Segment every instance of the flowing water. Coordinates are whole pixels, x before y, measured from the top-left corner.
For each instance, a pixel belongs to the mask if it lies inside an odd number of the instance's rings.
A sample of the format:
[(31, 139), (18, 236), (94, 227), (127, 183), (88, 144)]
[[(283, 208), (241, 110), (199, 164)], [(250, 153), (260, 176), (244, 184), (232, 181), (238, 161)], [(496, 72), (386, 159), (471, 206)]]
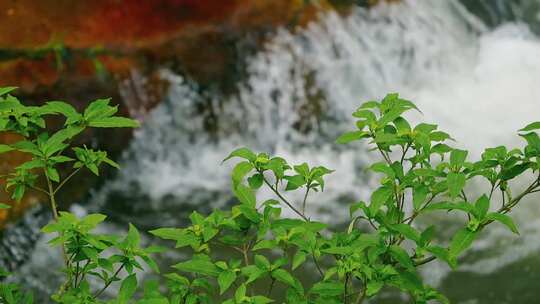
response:
[[(354, 126), (350, 113), (364, 100), (383, 97), (387, 92), (397, 92), (418, 104), (424, 114), (410, 116), (416, 121), (436, 122), (457, 140), (457, 145), (471, 150), (472, 157), (478, 157), (483, 148), (500, 144), (521, 145), (515, 131), (531, 121), (540, 121), (540, 41), (526, 22), (501, 22), (495, 27), (489, 27), (456, 1), (409, 0), (396, 5), (381, 5), (368, 11), (359, 8), (346, 17), (331, 13), (321, 16), (320, 20), (295, 33), (280, 29), (262, 51), (247, 61), (248, 78), (237, 86), (237, 94), (225, 97), (210, 93), (201, 93), (197, 86), (166, 70), (162, 73), (172, 84), (167, 100), (151, 113), (124, 156), (122, 172), (104, 188), (95, 192), (88, 203), (78, 209), (104, 212), (118, 223), (132, 222), (144, 229), (185, 224), (185, 215), (196, 209), (204, 211), (224, 206), (232, 200), (229, 189), (229, 165), (219, 165), (230, 150), (242, 146), (283, 156), (292, 163), (307, 161), (312, 165), (321, 164), (337, 171), (328, 179), (326, 190), (312, 199), (312, 216), (323, 221), (347, 217), (349, 202), (367, 198), (377, 182), (364, 172), (365, 164), (374, 158), (362, 145), (337, 146), (333, 143), (338, 134)], [(523, 235), (517, 238), (500, 227), (492, 227), (467, 255), (458, 272), (451, 273), (444, 265), (430, 265), (422, 270), (427, 280), (437, 285), (457, 303), (534, 303), (540, 301), (536, 291), (540, 277), (540, 211), (536, 196), (514, 214)], [(23, 270), (36, 276), (46, 263), (43, 252), (35, 254)], [(43, 275), (28, 283), (36, 286), (47, 277)], [(456, 223), (447, 223), (450, 230)], [(271, 193), (259, 193), (263, 198)]]

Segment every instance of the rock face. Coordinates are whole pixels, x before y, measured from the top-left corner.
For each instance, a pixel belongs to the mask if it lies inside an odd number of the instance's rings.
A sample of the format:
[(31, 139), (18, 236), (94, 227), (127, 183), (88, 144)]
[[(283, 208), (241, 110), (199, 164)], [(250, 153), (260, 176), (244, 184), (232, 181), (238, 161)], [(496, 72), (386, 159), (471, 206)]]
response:
[(222, 1), (200, 0), (172, 0), (140, 1), (133, 0), (63, 1), (48, 0), (40, 1), (23, 0), (19, 1), (5, 1), (0, 4), (0, 58), (0, 84), (17, 84), (26, 92), (36, 92), (52, 85), (68, 81), (80, 83), (95, 77), (96, 73), (107, 71), (116, 77), (127, 78), (131, 69), (147, 70), (162, 64), (181, 65), (184, 71), (199, 82), (217, 81), (235, 61), (235, 43), (242, 37), (249, 35), (258, 41), (269, 31), (281, 25), (292, 26), (305, 23), (315, 17), (317, 12), (330, 6), (323, 1), (317, 5), (301, 0), (254, 1), (250, 0), (228, 0)]

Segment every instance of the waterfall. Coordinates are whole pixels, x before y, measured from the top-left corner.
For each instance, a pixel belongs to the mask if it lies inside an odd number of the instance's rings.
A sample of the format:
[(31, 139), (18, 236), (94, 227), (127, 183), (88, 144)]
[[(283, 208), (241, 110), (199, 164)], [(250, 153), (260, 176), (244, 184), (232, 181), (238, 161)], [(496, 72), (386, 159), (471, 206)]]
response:
[[(184, 215), (194, 208), (205, 210), (222, 207), (231, 201), (229, 175), (231, 164), (220, 165), (222, 159), (234, 148), (244, 146), (282, 156), (294, 164), (305, 161), (337, 170), (328, 179), (325, 191), (312, 200), (313, 217), (320, 220), (330, 220), (348, 215), (347, 204), (361, 199), (367, 200), (377, 181), (365, 173), (365, 165), (375, 157), (361, 144), (338, 146), (333, 142), (338, 135), (354, 126), (350, 113), (365, 100), (382, 98), (387, 92), (398, 92), (404, 97), (417, 103), (423, 113), (410, 116), (415, 123), (421, 120), (437, 123), (457, 140), (456, 145), (471, 150), (472, 157), (478, 157), (484, 148), (502, 144), (521, 145), (515, 132), (529, 122), (540, 119), (540, 41), (523, 22), (505, 23), (490, 29), (456, 1), (406, 0), (399, 4), (381, 5), (369, 10), (357, 9), (344, 17), (330, 11), (308, 26), (293, 33), (283, 29), (279, 30), (260, 52), (247, 61), (248, 78), (237, 86), (237, 94), (225, 97), (217, 94), (203, 93), (193, 84), (167, 70), (161, 74), (172, 83), (165, 101), (150, 114), (122, 159), (123, 169), (117, 177), (95, 193), (87, 206), (93, 211), (103, 210), (113, 218), (147, 227), (184, 225)], [(471, 256), (497, 247), (497, 255), (464, 261), (463, 270), (480, 275), (493, 272), (540, 250), (540, 243), (534, 235), (540, 235), (540, 221), (535, 219), (540, 212), (531, 201), (515, 214), (526, 238), (519, 240), (494, 226), (471, 251)], [(449, 270), (441, 265), (424, 273), (431, 282), (443, 284)], [(263, 191), (261, 198), (271, 194)]]

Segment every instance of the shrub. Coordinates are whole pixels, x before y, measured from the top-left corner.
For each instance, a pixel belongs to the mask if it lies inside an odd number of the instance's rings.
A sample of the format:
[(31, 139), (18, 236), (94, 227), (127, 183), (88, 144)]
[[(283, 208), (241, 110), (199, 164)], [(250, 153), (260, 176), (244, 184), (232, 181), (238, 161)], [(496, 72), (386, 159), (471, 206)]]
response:
[[(357, 119), (355, 131), (347, 132), (336, 140), (341, 144), (364, 139), (382, 160), (371, 165), (370, 170), (381, 175), (380, 184), (368, 201), (351, 203), (347, 228), (343, 231), (311, 219), (309, 213), (311, 195), (325, 189), (325, 177), (333, 171), (322, 166), (310, 166), (306, 163), (292, 166), (283, 158), (241, 148), (234, 151), (224, 160), (239, 159), (232, 172), (232, 190), (239, 202), (226, 211), (215, 210), (207, 216), (194, 212), (190, 215), (191, 225), (184, 228), (161, 228), (150, 231), (156, 237), (177, 242), (175, 248), (186, 248), (191, 252), (189, 258), (172, 266), (174, 271), (163, 276), (168, 290), (163, 290), (157, 281), (146, 282), (142, 298), (133, 300), (138, 285), (135, 268), (142, 269), (141, 260), (158, 273), (158, 269), (150, 254), (164, 250), (158, 247), (141, 248), (139, 232), (131, 224), (126, 237), (97, 234), (91, 232), (106, 216), (94, 213), (81, 219), (67, 212), (56, 212), (55, 194), (73, 175), (84, 167), (98, 175), (102, 163), (118, 167), (104, 152), (78, 147), (68, 154), (71, 139), (87, 127), (133, 127), (137, 124), (129, 119), (113, 116), (117, 109), (108, 105), (108, 100), (95, 101), (81, 114), (66, 103), (50, 102), (40, 107), (25, 107), (8, 94), (12, 87), (0, 90), (0, 130), (20, 133), (26, 140), (10, 145), (0, 145), (0, 153), (15, 150), (32, 154), (32, 160), (16, 168), (5, 185), (12, 190), (14, 199), (20, 200), (26, 189), (31, 188), (48, 194), (55, 220), (43, 228), (43, 232), (59, 234), (50, 244), (63, 247), (66, 281), (53, 298), (58, 303), (103, 303), (101, 295), (114, 281), (121, 281), (118, 293), (110, 303), (256, 303), (361, 303), (388, 287), (407, 293), (413, 303), (426, 303), (431, 300), (447, 303), (447, 299), (433, 288), (424, 284), (417, 271), (418, 267), (439, 259), (456, 269), (460, 256), (490, 223), (499, 222), (514, 232), (519, 232), (508, 213), (527, 195), (540, 191), (540, 177), (536, 176), (524, 191), (511, 190), (509, 183), (529, 170), (537, 175), (540, 165), (540, 138), (536, 132), (540, 127), (540, 122), (532, 123), (519, 132), (528, 144), (522, 149), (510, 150), (503, 146), (486, 149), (477, 162), (467, 160), (468, 152), (450, 147), (451, 137), (435, 125), (422, 123), (412, 127), (403, 116), (406, 111), (418, 110), (414, 104), (392, 93), (382, 100), (365, 103), (352, 114)], [(438, 243), (441, 227), (430, 226), (420, 230), (415, 222), (421, 215), (442, 211), (447, 217), (462, 213), (467, 223), (455, 233), (448, 244)], [(1, 284), (0, 303), (32, 303), (32, 297), (13, 284)], [(62, 129), (49, 137), (43, 115), (64, 115), (67, 121)], [(474, 198), (466, 192), (466, 184), (474, 179), (488, 181), (489, 191)], [(56, 165), (72, 161), (75, 172), (64, 177), (57, 172)], [(274, 199), (257, 202), (256, 191), (264, 186), (274, 194)], [(302, 201), (296, 203), (287, 198), (290, 191), (303, 191)], [(102, 288), (93, 291), (88, 280), (90, 276), (102, 282)], [(294, 211), (295, 218), (281, 217), (282, 207)], [(41, 172), (47, 188), (39, 188), (37, 172)]]
[[(20, 201), (27, 190), (31, 189), (43, 193), (48, 197), (54, 221), (43, 228), (43, 232), (58, 234), (49, 242), (51, 246), (60, 246), (65, 266), (66, 281), (52, 298), (58, 303), (93, 303), (114, 281), (123, 280), (119, 298), (131, 296), (136, 283), (134, 268), (141, 268), (138, 258), (156, 270), (155, 262), (148, 256), (157, 248), (141, 248), (138, 231), (131, 224), (126, 238), (91, 233), (93, 229), (106, 218), (102, 214), (92, 214), (80, 219), (71, 213), (58, 211), (56, 195), (78, 172), (84, 168), (99, 176), (99, 165), (106, 164), (118, 168), (117, 164), (107, 157), (107, 152), (75, 146), (72, 141), (87, 128), (102, 128), (135, 127), (139, 124), (131, 119), (115, 116), (118, 107), (109, 105), (110, 99), (102, 99), (91, 102), (82, 114), (69, 104), (58, 101), (51, 101), (40, 107), (25, 106), (16, 98), (8, 94), (16, 88), (9, 87), (0, 89), (0, 132), (11, 132), (21, 135), (23, 139), (13, 144), (0, 144), (0, 153), (15, 151), (31, 154), (31, 159), (15, 168), (14, 172), (6, 176), (6, 189), (11, 191), (13, 200)], [(2, 284), (0, 290), (0, 303), (32, 303), (32, 297), (13, 284)], [(66, 117), (63, 127), (51, 134), (47, 128), (47, 116), (60, 115)], [(102, 281), (103, 287), (99, 290), (91, 292), (88, 277)], [(59, 173), (58, 167), (67, 163), (72, 163), (72, 172), (64, 176)], [(124, 269), (128, 275), (122, 278), (119, 273)], [(1, 204), (1, 208), (9, 208), (8, 204)]]

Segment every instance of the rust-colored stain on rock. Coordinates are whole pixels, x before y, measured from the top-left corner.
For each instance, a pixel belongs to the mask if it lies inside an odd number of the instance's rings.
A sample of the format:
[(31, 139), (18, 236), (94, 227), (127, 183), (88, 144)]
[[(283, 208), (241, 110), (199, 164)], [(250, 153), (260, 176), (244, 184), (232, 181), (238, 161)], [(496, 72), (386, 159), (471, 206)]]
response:
[(154, 0), (150, 1), (128, 0), (104, 0), (84, 1), (62, 0), (19, 0), (15, 1), (0, 1), (0, 46), (14, 48), (30, 48), (46, 44), (52, 40), (57, 39), (73, 47), (90, 47), (96, 44), (109, 44), (119, 46), (125, 46), (134, 42), (139, 43), (155, 42), (191, 24), (216, 22), (229, 17), (231, 13), (237, 10), (239, 5), (247, 1), (231, 0), (212, 1), (198, 0)]
[[(0, 65), (0, 85), (19, 85), (24, 92), (31, 93), (40, 87), (48, 87), (62, 80), (62, 76), (73, 78), (87, 77), (87, 71), (95, 72), (95, 56), (91, 55), (93, 49), (100, 49), (107, 54), (100, 56), (107, 71), (115, 75), (126, 75), (129, 70), (134, 68), (143, 69), (148, 60), (169, 61), (174, 53), (173, 60), (186, 66), (185, 70), (198, 81), (215, 81), (218, 75), (231, 64), (228, 51), (231, 47), (230, 37), (239, 37), (247, 33), (268, 31), (280, 25), (300, 25), (314, 19), (319, 11), (331, 7), (324, 1), (316, 1), (317, 5), (301, 0), (154, 0), (150, 1), (130, 0), (103, 0), (85, 1), (63, 0), (2, 0), (0, 4), (0, 61), (8, 62)], [(58, 56), (70, 62), (58, 69)], [(49, 54), (43, 55), (43, 50), (50, 50)], [(116, 60), (121, 60), (123, 64), (117, 64)], [(13, 51), (18, 51), (17, 55), (13, 55)], [(77, 64), (72, 63), (78, 58)], [(33, 52), (41, 54), (36, 56)]]

